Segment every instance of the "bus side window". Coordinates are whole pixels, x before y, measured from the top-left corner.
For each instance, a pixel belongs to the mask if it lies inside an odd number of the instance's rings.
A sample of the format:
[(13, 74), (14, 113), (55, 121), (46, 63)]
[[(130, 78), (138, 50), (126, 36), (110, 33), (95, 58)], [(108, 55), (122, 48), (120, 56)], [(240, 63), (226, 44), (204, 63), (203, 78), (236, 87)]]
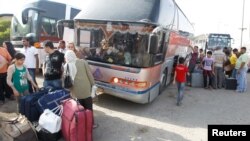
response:
[(163, 60), (163, 51), (165, 44), (165, 37), (166, 33), (165, 32), (161, 32), (159, 35), (159, 39), (157, 48), (157, 52), (154, 57), (154, 63), (157, 64), (161, 61)]
[(54, 19), (49, 18), (45, 17), (42, 18), (41, 29), (41, 35), (44, 36), (56, 36), (56, 20)]

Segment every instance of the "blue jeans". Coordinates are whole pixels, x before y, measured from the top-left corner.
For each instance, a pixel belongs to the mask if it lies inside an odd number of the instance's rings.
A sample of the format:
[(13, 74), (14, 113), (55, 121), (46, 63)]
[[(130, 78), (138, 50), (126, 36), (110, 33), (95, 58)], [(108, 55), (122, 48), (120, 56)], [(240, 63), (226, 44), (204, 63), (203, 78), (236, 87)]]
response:
[[(28, 68), (29, 73), (32, 78), (32, 80), (35, 81), (33, 82), (37, 84), (36, 79), (36, 69), (34, 68)], [(29, 93), (33, 93), (34, 92), (33, 87), (30, 81), (28, 81), (29, 89)]]
[(242, 69), (241, 69), (239, 73), (236, 74), (237, 84), (237, 90), (235, 91), (240, 92), (246, 92), (247, 90), (247, 68), (246, 67)]
[(177, 84), (178, 93), (177, 96), (177, 104), (181, 104), (180, 103), (182, 100), (184, 95), (183, 95), (185, 87), (185, 82), (176, 82)]
[(233, 69), (232, 72), (231, 78), (232, 76), (232, 78), (236, 78), (237, 70), (238, 69)]
[(58, 79), (54, 80), (44, 80), (43, 86), (46, 88), (63, 89), (62, 88), (62, 80), (61, 79)]

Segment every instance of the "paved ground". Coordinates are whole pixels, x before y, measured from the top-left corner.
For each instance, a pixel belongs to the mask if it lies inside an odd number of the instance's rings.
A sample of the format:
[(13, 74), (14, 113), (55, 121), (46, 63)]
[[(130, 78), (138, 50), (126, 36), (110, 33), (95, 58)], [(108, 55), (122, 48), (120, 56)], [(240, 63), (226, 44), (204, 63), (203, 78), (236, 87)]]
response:
[[(250, 110), (249, 106), (250, 96), (250, 92), (242, 94), (235, 93), (234, 91), (221, 89), (222, 90), (207, 90), (200, 88), (193, 88), (187, 87), (182, 107), (177, 107), (175, 104), (175, 99), (176, 87), (171, 84), (164, 92), (164, 93), (151, 103), (143, 105), (134, 103), (107, 95), (103, 95), (99, 96), (99, 101), (95, 103), (94, 108), (95, 120), (100, 126), (94, 130), (94, 141), (207, 141), (207, 124), (250, 124)], [(6, 104), (0, 107), (0, 111), (11, 112), (15, 111), (15, 102), (9, 100)], [(248, 85), (250, 88), (250, 74), (248, 74)], [(39, 77), (39, 84), (41, 84), (42, 79)]]

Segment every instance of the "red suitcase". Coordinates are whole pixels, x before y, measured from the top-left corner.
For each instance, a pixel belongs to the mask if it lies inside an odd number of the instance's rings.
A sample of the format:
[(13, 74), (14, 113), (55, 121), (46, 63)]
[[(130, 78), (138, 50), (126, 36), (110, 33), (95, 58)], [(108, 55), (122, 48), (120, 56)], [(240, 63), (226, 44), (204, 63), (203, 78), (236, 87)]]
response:
[(82, 106), (76, 101), (72, 99), (71, 99), (63, 102), (62, 125), (62, 130), (61, 128), (62, 134), (63, 136), (66, 141), (92, 141), (93, 120), (93, 114), (91, 110), (84, 109), (84, 107)]

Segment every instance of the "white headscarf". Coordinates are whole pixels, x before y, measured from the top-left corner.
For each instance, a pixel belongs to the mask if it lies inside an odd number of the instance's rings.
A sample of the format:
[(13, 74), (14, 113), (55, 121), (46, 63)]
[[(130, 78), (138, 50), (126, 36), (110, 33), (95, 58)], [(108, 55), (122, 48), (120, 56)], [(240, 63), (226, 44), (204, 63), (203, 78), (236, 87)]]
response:
[(76, 54), (71, 50), (67, 50), (65, 54), (65, 60), (66, 62), (64, 66), (64, 74), (65, 74), (67, 69), (67, 65), (69, 65), (69, 69), (70, 75), (73, 81), (75, 77), (77, 72), (77, 69), (75, 64), (77, 59)]

